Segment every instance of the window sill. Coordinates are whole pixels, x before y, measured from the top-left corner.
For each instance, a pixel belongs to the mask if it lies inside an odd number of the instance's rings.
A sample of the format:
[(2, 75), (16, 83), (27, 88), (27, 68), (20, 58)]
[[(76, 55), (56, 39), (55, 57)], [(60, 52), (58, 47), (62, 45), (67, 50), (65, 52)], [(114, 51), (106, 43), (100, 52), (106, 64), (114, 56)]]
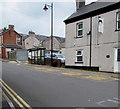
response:
[(83, 36), (76, 36), (78, 37), (74, 37), (77, 38), (83, 38)]
[(83, 64), (83, 62), (75, 62), (75, 64)]
[(120, 28), (119, 30), (115, 30), (115, 32), (118, 31), (120, 31)]

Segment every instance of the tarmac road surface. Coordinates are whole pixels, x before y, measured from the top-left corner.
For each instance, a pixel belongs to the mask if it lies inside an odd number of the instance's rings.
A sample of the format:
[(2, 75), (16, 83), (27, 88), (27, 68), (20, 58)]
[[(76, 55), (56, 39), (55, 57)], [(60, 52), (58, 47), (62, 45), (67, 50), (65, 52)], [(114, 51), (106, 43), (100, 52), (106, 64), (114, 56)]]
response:
[[(81, 107), (110, 107), (116, 107), (120, 106), (120, 100), (118, 92), (118, 81), (114, 80), (108, 81), (98, 80), (87, 78), (78, 78), (73, 76), (65, 75), (66, 73), (67, 75), (67, 70), (61, 70), (61, 73), (55, 73), (57, 72), (57, 68), (50, 70), (46, 67), (36, 69), (31, 66), (27, 66), (14, 63), (9, 63), (6, 62), (2, 63), (2, 80), (16, 93), (31, 107)], [(43, 70), (46, 68), (48, 70)]]

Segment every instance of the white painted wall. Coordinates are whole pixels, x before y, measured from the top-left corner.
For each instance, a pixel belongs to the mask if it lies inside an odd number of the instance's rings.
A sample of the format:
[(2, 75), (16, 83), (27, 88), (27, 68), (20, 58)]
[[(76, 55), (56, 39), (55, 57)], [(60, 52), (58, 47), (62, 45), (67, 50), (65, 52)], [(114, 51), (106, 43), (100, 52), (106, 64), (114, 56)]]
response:
[[(103, 71), (114, 72), (114, 48), (117, 48), (118, 46), (118, 31), (114, 31), (116, 30), (116, 14), (118, 11), (119, 10), (115, 10), (110, 12), (109, 12), (96, 16), (92, 18), (93, 23), (92, 25), (93, 29), (92, 34), (92, 66), (95, 66), (100, 68), (100, 71)], [(66, 45), (65, 43), (66, 49), (66, 65), (69, 66), (89, 66), (89, 59), (90, 55), (89, 51), (90, 47), (89, 44), (90, 40), (90, 36), (86, 34), (90, 31), (90, 18), (88, 18), (83, 20), (82, 20), (72, 23), (66, 25)], [(83, 22), (84, 34), (83, 38), (76, 38), (76, 26), (78, 22)], [(76, 57), (76, 50), (78, 50), (79, 49), (83, 49), (84, 57), (83, 55), (83, 60), (84, 60), (83, 64), (77, 64), (75, 63)], [(104, 20), (103, 33), (98, 32), (98, 18), (99, 16)], [(109, 55), (110, 57), (108, 58), (105, 56)]]
[(30, 34), (28, 38), (25, 39), (24, 44), (25, 42), (25, 47), (26, 49), (35, 48), (35, 46), (39, 46), (40, 42), (35, 36), (35, 34)]

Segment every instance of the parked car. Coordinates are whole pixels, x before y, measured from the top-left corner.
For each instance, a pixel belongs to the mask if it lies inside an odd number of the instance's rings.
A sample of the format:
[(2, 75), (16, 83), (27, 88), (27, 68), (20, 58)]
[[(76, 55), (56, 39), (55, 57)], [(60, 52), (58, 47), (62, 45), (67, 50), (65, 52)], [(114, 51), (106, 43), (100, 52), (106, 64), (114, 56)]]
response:
[[(53, 54), (53, 59), (60, 59), (61, 61), (61, 63), (65, 63), (65, 56), (62, 54), (53, 53), (52, 56)], [(51, 58), (51, 54), (45, 54), (45, 58)]]

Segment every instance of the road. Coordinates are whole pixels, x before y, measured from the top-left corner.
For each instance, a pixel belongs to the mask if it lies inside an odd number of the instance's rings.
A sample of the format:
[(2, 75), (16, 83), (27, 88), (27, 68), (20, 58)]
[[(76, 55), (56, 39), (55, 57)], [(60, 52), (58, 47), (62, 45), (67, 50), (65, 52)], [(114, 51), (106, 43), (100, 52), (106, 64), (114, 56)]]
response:
[(64, 75), (60, 73), (56, 73), (57, 71), (64, 72), (66, 75), (68, 71), (63, 69), (61, 70), (56, 68), (51, 70), (47, 67), (44, 68), (37, 66), (38, 70), (34, 67), (26, 65), (22, 65), (14, 63), (6, 63), (5, 61), (2, 65), (2, 80), (12, 89), (27, 103), (32, 107), (116, 107), (120, 104), (120, 100), (118, 92), (118, 81), (114, 80), (99, 80), (83, 78), (79, 78), (75, 76)]

